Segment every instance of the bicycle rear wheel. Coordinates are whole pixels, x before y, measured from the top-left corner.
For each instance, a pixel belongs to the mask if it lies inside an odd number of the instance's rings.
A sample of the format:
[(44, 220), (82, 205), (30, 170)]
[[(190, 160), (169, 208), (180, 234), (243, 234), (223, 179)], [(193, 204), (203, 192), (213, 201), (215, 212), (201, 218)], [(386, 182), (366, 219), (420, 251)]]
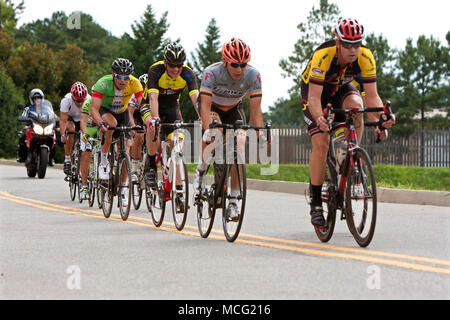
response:
[(132, 181), (132, 186), (131, 190), (132, 192), (132, 196), (133, 206), (135, 210), (139, 210), (142, 201), (143, 191), (143, 176), (142, 169), (143, 163), (142, 161), (139, 165), (139, 170), (137, 173), (137, 181)]
[(121, 216), (122, 220), (125, 221), (127, 220), (129, 215), (131, 202), (131, 192), (130, 188), (132, 185), (130, 167), (130, 163), (129, 156), (125, 154), (120, 156), (118, 162), (118, 193), (117, 191), (119, 209)]
[(377, 211), (377, 198), (375, 178), (371, 161), (366, 151), (361, 148), (354, 150), (353, 156), (354, 165), (347, 175), (347, 183), (345, 195), (346, 213), (346, 218), (347, 224), (355, 240), (361, 247), (365, 247), (369, 245), (373, 237), (375, 230)]
[(72, 201), (74, 201), (76, 196), (77, 190), (77, 186), (78, 184), (76, 179), (77, 171), (76, 173), (77, 163), (76, 154), (75, 145), (70, 155), (71, 161), (70, 177), (68, 175), (70, 193), (70, 197)]
[(161, 226), (164, 218), (166, 203), (164, 200), (164, 184), (162, 181), (158, 181), (158, 175), (156, 178), (157, 181), (156, 188), (152, 188), (147, 185), (145, 189), (146, 198), (146, 202), (149, 213), (150, 212), (154, 225), (157, 227)]
[[(215, 196), (215, 188), (213, 180), (206, 176), (214, 174), (214, 166), (209, 164), (202, 179), (205, 179), (205, 187), (199, 195), (198, 190), (194, 190), (195, 195), (195, 204), (197, 207), (197, 222), (200, 234), (202, 238), (207, 238), (211, 232), (214, 222), (216, 207), (214, 202)], [(211, 181), (211, 184), (206, 182)], [(200, 180), (200, 186), (202, 183)]]
[[(316, 234), (320, 241), (324, 242), (328, 242), (331, 238), (333, 234), (335, 225), (337, 205), (336, 191), (337, 179), (337, 174), (333, 166), (328, 158), (327, 163), (326, 173), (324, 182), (322, 186), (322, 201), (326, 206), (324, 206), (324, 215), (326, 222), (325, 228), (315, 228)], [(311, 189), (310, 192), (311, 195)]]
[(111, 214), (113, 205), (114, 194), (115, 184), (114, 166), (113, 166), (115, 162), (114, 157), (114, 145), (112, 145), (110, 151), (108, 158), (108, 162), (110, 163), (110, 167), (109, 176), (108, 180), (101, 180), (100, 185), (102, 204), (102, 210), (104, 214), (105, 218), (109, 218)]
[(95, 171), (93, 158), (91, 155), (90, 160), (88, 178), (87, 183), (88, 181), (89, 193), (89, 206), (92, 207), (95, 201), (95, 193), (96, 189), (95, 184)]
[(238, 236), (242, 225), (245, 208), (247, 183), (246, 182), (246, 170), (245, 165), (242, 161), (238, 161), (231, 165), (227, 165), (224, 177), (224, 182), (222, 204), (223, 213), (222, 218), (224, 233), (227, 241), (234, 242)]
[[(177, 172), (177, 176), (181, 184), (179, 186), (175, 187), (175, 191), (172, 191), (171, 197), (172, 205), (172, 210), (174, 223), (176, 228), (180, 231), (184, 228), (186, 221), (189, 208), (188, 204), (189, 196), (189, 185), (187, 167), (182, 158), (180, 157), (176, 163), (171, 162), (174, 164), (173, 169)], [(171, 182), (176, 185), (176, 180)]]

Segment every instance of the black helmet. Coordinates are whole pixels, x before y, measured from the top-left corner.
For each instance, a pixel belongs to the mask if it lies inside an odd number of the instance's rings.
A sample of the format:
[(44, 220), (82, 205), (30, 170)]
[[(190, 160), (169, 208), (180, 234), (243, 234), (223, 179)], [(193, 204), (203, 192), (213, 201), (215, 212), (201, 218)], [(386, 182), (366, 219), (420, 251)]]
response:
[(124, 75), (129, 75), (133, 73), (134, 69), (133, 63), (128, 60), (129, 59), (121, 58), (117, 58), (112, 64), (112, 71), (117, 74)]
[(172, 42), (166, 46), (164, 54), (164, 60), (172, 64), (182, 64), (185, 62), (186, 58), (186, 54), (184, 49), (181, 45), (176, 42)]

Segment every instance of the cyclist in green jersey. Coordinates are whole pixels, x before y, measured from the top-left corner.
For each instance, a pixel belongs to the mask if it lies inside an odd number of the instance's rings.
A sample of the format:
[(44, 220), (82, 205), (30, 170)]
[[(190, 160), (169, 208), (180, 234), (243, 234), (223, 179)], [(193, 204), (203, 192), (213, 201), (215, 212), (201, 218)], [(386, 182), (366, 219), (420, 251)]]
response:
[(98, 128), (90, 115), (91, 103), (91, 97), (83, 103), (81, 111), (80, 120), (80, 128), (82, 136), (81, 137), (80, 146), (82, 153), (80, 168), (82, 184), (81, 195), (82, 200), (89, 200), (89, 191), (87, 183), (87, 179), (89, 171), (89, 164), (91, 153), (94, 147), (88, 138), (98, 138)]

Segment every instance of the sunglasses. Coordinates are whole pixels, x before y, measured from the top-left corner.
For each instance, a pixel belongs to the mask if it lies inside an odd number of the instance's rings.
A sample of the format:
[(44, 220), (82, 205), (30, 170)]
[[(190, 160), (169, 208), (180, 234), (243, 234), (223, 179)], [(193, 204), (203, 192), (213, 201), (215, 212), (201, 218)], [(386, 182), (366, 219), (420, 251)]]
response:
[(167, 61), (167, 65), (171, 68), (182, 68), (183, 66), (183, 64), (176, 64), (168, 63)]
[(72, 98), (73, 101), (77, 103), (81, 103), (85, 101), (84, 100), (80, 100)]
[(230, 65), (234, 68), (239, 68), (237, 67), (244, 68), (247, 66), (247, 63), (231, 63), (229, 62)]
[(130, 76), (128, 75), (126, 75), (122, 76), (122, 75), (115, 74), (115, 77), (120, 80), (129, 80), (130, 78)]
[(361, 47), (361, 42), (352, 43), (341, 41), (340, 40), (341, 45), (346, 49), (354, 48), (356, 49)]
[(41, 99), (43, 98), (39, 96), (34, 96), (36, 97), (32, 97), (32, 100)]

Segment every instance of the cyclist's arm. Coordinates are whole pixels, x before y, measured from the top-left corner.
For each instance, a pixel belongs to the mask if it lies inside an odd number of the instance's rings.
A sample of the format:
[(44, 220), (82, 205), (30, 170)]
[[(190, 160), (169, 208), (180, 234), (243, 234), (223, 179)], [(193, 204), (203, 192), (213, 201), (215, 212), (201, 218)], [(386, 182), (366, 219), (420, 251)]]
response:
[(80, 129), (82, 134), (84, 134), (88, 131), (87, 130), (88, 114), (82, 112), (80, 116)]
[(60, 134), (63, 135), (65, 134), (66, 128), (68, 117), (68, 112), (60, 112)]
[[(363, 97), (364, 106), (371, 107), (383, 107), (383, 104), (381, 99), (377, 91), (377, 87), (376, 82), (372, 82), (370, 83), (365, 83), (364, 86), (365, 95)], [(369, 112), (368, 115), (369, 121), (378, 121), (379, 117), (381, 113), (373, 112)]]
[(153, 118), (159, 118), (159, 100), (158, 102), (159, 93), (152, 91), (149, 95), (149, 101), (151, 114)]
[(95, 123), (99, 124), (104, 121), (103, 120), (101, 116), (99, 111), (101, 106), (101, 103), (102, 99), (98, 97), (92, 96), (91, 105), (91, 110), (90, 112), (92, 117), (95, 122)]
[(195, 94), (194, 92), (191, 96), (190, 94), (190, 98), (194, 107), (194, 108), (198, 113), (196, 106), (197, 106), (197, 102), (199, 95), (197, 91)]
[(201, 103), (201, 115), (200, 113), (203, 129), (205, 130), (209, 129), (209, 126), (211, 122), (211, 112), (212, 96), (207, 94), (202, 94), (200, 95)]
[(262, 97), (253, 97), (255, 98), (250, 98), (250, 118), (252, 125), (260, 127), (264, 126), (263, 125), (263, 116), (261, 106)]

